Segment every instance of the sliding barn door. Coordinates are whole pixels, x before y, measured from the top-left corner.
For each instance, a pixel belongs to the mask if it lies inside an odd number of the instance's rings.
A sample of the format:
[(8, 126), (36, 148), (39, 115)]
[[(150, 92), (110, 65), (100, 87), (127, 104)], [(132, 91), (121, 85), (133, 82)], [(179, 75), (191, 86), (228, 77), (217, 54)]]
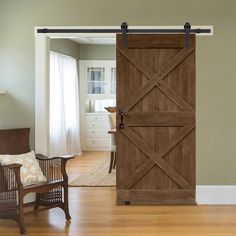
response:
[(117, 34), (117, 204), (195, 204), (195, 35), (190, 35), (190, 47), (185, 48), (185, 35), (131, 35), (127, 35), (126, 48), (122, 48), (122, 36)]

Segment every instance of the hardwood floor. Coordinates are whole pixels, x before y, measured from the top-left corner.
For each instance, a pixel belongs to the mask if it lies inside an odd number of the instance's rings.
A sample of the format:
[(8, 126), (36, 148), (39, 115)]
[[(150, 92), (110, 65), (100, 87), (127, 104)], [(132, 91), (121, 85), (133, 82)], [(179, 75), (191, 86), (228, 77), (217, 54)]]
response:
[[(42, 211), (35, 217), (32, 213), (32, 208), (25, 209), (25, 223), (27, 232), (27, 236), (113, 236), (206, 236), (236, 236), (236, 206), (131, 206), (116, 206), (115, 201), (115, 188), (107, 187), (97, 188), (70, 188), (70, 210), (72, 218), (72, 222), (66, 222), (64, 216), (62, 209), (53, 209), (49, 211)], [(12, 220), (0, 220), (0, 236), (13, 236), (20, 235), (16, 222)], [(86, 170), (89, 164), (80, 159), (76, 159), (68, 165), (68, 172), (76, 175), (77, 171), (77, 167)], [(91, 162), (97, 158), (88, 153)], [(79, 165), (80, 161), (84, 164), (83, 168)]]

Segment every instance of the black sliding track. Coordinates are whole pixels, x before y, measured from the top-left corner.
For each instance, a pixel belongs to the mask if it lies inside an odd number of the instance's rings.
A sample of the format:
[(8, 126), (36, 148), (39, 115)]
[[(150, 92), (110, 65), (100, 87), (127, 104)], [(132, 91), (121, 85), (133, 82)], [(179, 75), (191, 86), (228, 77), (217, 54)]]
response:
[(211, 33), (211, 29), (199, 29), (201, 28), (195, 29), (191, 29), (191, 27), (190, 23), (186, 22), (183, 28), (184, 29), (128, 29), (128, 26), (126, 22), (123, 22), (120, 29), (49, 29), (45, 28), (39, 29), (36, 31), (39, 33), (121, 33), (122, 35), (122, 45), (125, 49), (126, 45), (126, 35), (127, 33), (140, 34), (162, 34), (160, 33), (173, 34), (182, 33), (186, 35), (186, 47), (189, 47), (189, 35), (192, 34)]

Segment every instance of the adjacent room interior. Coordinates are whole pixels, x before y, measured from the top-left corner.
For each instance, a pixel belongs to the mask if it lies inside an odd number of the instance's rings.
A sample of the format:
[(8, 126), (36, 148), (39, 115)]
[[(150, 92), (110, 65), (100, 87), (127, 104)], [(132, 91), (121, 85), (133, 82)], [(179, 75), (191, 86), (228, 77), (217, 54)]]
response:
[[(70, 186), (85, 187), (98, 186), (116, 186), (115, 159), (116, 146), (115, 141), (115, 135), (108, 132), (116, 127), (116, 40), (115, 35), (108, 37), (105, 34), (100, 36), (92, 37), (85, 34), (79, 37), (69, 38), (51, 38), (50, 41), (50, 124), (50, 140), (51, 156), (73, 153), (76, 157), (69, 165), (69, 182)], [(67, 137), (73, 145), (63, 148), (62, 141), (64, 133), (68, 133)], [(62, 117), (59, 121), (57, 117)], [(61, 126), (65, 128), (64, 132)]]

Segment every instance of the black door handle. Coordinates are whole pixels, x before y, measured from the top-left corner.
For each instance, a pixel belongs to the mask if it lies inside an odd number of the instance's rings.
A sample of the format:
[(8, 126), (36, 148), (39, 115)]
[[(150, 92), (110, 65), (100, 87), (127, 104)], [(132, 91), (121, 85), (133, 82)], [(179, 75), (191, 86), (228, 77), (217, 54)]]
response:
[(124, 124), (124, 113), (125, 115), (124, 109), (120, 108), (122, 109), (119, 109), (120, 120), (119, 129), (124, 129), (125, 125)]

